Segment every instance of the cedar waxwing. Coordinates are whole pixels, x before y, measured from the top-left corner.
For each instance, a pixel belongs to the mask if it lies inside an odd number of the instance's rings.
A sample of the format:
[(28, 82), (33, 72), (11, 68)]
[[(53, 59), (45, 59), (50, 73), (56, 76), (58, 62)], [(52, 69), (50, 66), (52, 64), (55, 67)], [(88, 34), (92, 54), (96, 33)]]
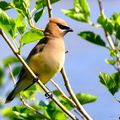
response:
[[(65, 55), (65, 48), (63, 39), (64, 35), (68, 32), (72, 32), (73, 30), (67, 26), (66, 22), (63, 20), (59, 18), (50, 18), (48, 23), (45, 29), (44, 34), (45, 37), (38, 42), (38, 43), (32, 50), (28, 56), (26, 60), (26, 62), (28, 65), (32, 70), (39, 78), (42, 82), (44, 84), (48, 82), (52, 77), (62, 69), (64, 63)], [(23, 90), (25, 90), (35, 83), (34, 79), (28, 71), (23, 66), (18, 76), (18, 81), (15, 86), (15, 87), (11, 93), (10, 93), (5, 102), (6, 103), (8, 103), (12, 101), (16, 95), (17, 94), (21, 92)]]

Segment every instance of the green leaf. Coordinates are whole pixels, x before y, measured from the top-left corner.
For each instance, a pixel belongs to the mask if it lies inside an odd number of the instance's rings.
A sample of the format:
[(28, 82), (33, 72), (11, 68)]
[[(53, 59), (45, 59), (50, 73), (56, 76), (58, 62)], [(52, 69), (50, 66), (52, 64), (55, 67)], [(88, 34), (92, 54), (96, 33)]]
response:
[(112, 65), (115, 65), (116, 61), (115, 60), (111, 60), (105, 59), (105, 62)]
[(102, 73), (102, 71), (99, 75), (100, 81), (113, 96), (118, 90), (117, 82), (119, 80), (115, 78), (119, 78), (117, 76), (113, 75), (112, 77), (109, 75), (105, 73)]
[(120, 24), (117, 28), (116, 34), (116, 38), (120, 40)]
[(34, 18), (35, 22), (39, 22), (38, 21), (45, 12), (43, 8), (42, 10), (41, 10), (38, 12), (36, 12)]
[(13, 108), (13, 112), (17, 115), (21, 114), (19, 113), (24, 113), (25, 112), (27, 108), (26, 108), (22, 106), (14, 106)]
[(9, 65), (7, 64), (18, 63), (20, 62), (18, 58), (13, 56), (8, 56), (10, 57), (5, 58), (3, 61), (4, 66), (7, 67)]
[(29, 13), (28, 9), (30, 5), (30, 3), (29, 5), (30, 0), (12, 0), (13, 3), (12, 3), (15, 7), (15, 9), (25, 17), (25, 16), (28, 17)]
[[(22, 96), (28, 98), (26, 99), (30, 98), (30, 99), (30, 100), (34, 100), (35, 98), (35, 92), (37, 89), (36, 85), (33, 85), (26, 90), (22, 92)], [(31, 98), (29, 97), (33, 97)]]
[(6, 10), (13, 8), (10, 3), (9, 3), (5, 1), (0, 1), (0, 8), (5, 11)]
[[(92, 95), (83, 93), (79, 93), (77, 94), (76, 95), (76, 96), (79, 101), (82, 105), (85, 104), (95, 102), (98, 98), (99, 97)], [(75, 107), (69, 102), (67, 101), (69, 100), (64, 99), (63, 101), (63, 98), (60, 102), (69, 110), (71, 110)], [(69, 97), (70, 99), (72, 98), (70, 97)]]
[[(46, 0), (37, 0), (35, 4), (36, 10), (43, 8), (47, 6)], [(61, 0), (50, 0), (51, 5), (52, 4), (57, 2)]]
[(49, 116), (52, 116), (54, 112), (55, 110), (56, 112), (56, 106), (54, 102), (52, 101), (51, 100), (47, 106), (47, 114), (48, 112)]
[(4, 70), (2, 66), (0, 66), (0, 86), (2, 86), (4, 82)]
[(18, 16), (15, 20), (16, 26), (18, 30), (21, 35), (25, 32), (27, 26), (27, 22), (26, 22), (24, 17), (23, 16), (23, 15), (18, 12)]
[(111, 35), (112, 35), (114, 27), (114, 24), (111, 19), (107, 18), (104, 14), (100, 14), (99, 18), (98, 18), (97, 22), (102, 25), (103, 28)]
[(104, 41), (102, 40), (100, 36), (95, 34), (95, 33), (88, 31), (84, 31), (77, 34), (80, 36), (84, 39), (90, 42), (101, 46), (106, 47), (106, 45)]
[(68, 118), (64, 113), (64, 112), (60, 110), (56, 110), (53, 114), (52, 116), (52, 120), (64, 120)]
[(55, 90), (51, 92), (58, 97), (62, 95), (62, 94), (59, 90)]
[(114, 81), (115, 81), (116, 85), (115, 90), (116, 88), (116, 91), (117, 93), (119, 88), (120, 90), (120, 75), (117, 71), (117, 73), (112, 74), (112, 76), (111, 76)]
[(5, 117), (9, 117), (9, 119), (11, 119), (12, 120), (12, 119), (14, 115), (14, 113), (12, 111), (12, 107), (6, 107), (8, 108), (4, 108), (2, 111), (2, 115), (7, 116)]
[(47, 106), (45, 102), (41, 100), (39, 103), (40, 106), (46, 107)]
[(15, 76), (17, 76), (20, 71), (21, 67), (22, 66), (16, 66), (16, 67), (12, 69), (14, 77)]
[(87, 22), (89, 21), (90, 14), (90, 10), (88, 4), (86, 0), (75, 0), (74, 3), (74, 8), (66, 10), (62, 10), (63, 13), (69, 17), (78, 21)]
[(42, 39), (44, 36), (42, 32), (36, 29), (31, 29), (23, 35), (21, 39), (21, 43), (24, 44), (28, 44), (28, 43), (36, 41)]
[(115, 57), (116, 59), (118, 52), (116, 49), (114, 50), (110, 48), (108, 46), (106, 47), (110, 53), (111, 58), (112, 57)]
[(14, 19), (13, 19), (9, 16), (2, 10), (0, 8), (0, 28), (2, 28), (9, 36), (10, 34), (10, 36), (13, 40), (16, 36), (16, 32), (17, 34), (16, 29), (15, 23)]
[(95, 102), (98, 98), (98, 97), (93, 95), (81, 93), (77, 93), (79, 94), (76, 94), (76, 96), (79, 101), (82, 105), (85, 104)]

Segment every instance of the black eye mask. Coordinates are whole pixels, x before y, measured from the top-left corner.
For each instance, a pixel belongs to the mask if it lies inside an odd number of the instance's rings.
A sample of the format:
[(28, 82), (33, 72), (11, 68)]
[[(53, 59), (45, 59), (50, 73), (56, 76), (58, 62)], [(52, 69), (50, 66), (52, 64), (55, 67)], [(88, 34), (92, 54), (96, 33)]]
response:
[(66, 30), (68, 32), (73, 32), (73, 31), (70, 27), (63, 25), (59, 23), (56, 23), (59, 28), (63, 30)]

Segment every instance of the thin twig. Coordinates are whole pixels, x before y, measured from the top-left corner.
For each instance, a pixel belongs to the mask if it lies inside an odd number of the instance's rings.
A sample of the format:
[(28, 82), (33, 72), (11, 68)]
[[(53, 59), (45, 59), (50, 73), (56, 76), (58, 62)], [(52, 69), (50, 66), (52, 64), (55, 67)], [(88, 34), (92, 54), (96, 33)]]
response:
[[(36, 79), (37, 79), (36, 75), (34, 73), (26, 63), (23, 59), (18, 53), (13, 46), (10, 41), (2, 30), (3, 29), (0, 29), (0, 33), (1, 35), (5, 40), (13, 52), (21, 62), (24, 66), (29, 72), (35, 80)], [(50, 92), (51, 93), (46, 87), (39, 79), (37, 82), (40, 86), (46, 93), (46, 95), (47, 93), (49, 97), (51, 97), (51, 99), (63, 110), (66, 114), (74, 120), (77, 120), (77, 118), (68, 110), (54, 97), (52, 95), (52, 98), (51, 96)]]
[(84, 120), (86, 120), (86, 118), (84, 117), (79, 113), (75, 110), (73, 111), (75, 112)]
[(10, 67), (10, 64), (8, 64), (8, 69), (9, 67), (10, 74), (12, 78), (12, 80), (15, 86), (16, 82), (12, 71), (11, 65)]
[(49, 18), (52, 18), (52, 8), (50, 2), (50, 0), (46, 0), (48, 10)]
[[(38, 114), (42, 116), (48, 120), (52, 120), (51, 119), (42, 114), (32, 107), (26, 103), (23, 99), (21, 94), (19, 93), (20, 100), (22, 101), (23, 105), (32, 110)], [(12, 77), (12, 80), (15, 86), (16, 83), (13, 73), (11, 66), (8, 64), (9, 69), (11, 77)]]
[[(115, 47), (111, 38), (108, 32), (103, 28), (105, 33), (106, 38), (110, 46), (114, 51), (115, 49)], [(104, 14), (104, 8), (103, 10), (101, 0), (98, 0), (98, 3), (101, 15), (102, 14)]]
[(50, 80), (55, 87), (61, 92), (62, 96), (66, 99), (71, 103), (72, 103), (73, 106), (76, 107), (76, 105), (73, 101), (72, 99), (68, 98), (58, 85), (59, 84), (56, 84), (52, 79)]
[(71, 97), (75, 103), (77, 107), (77, 108), (87, 120), (93, 120), (84, 109), (76, 97), (74, 93), (75, 92), (73, 92), (71, 87), (67, 76), (65, 70), (64, 66), (61, 71), (61, 73), (63, 77), (67, 91), (68, 91)]
[(104, 8), (103, 10), (101, 0), (98, 0), (99, 7), (100, 9), (100, 13), (103, 14), (104, 14)]
[(37, 82), (47, 94), (60, 108), (74, 120), (78, 120), (75, 116), (64, 107), (55, 97), (53, 97), (52, 93), (47, 89), (48, 90), (44, 90), (47, 88), (43, 85), (45, 84), (40, 84), (42, 83), (39, 79)]

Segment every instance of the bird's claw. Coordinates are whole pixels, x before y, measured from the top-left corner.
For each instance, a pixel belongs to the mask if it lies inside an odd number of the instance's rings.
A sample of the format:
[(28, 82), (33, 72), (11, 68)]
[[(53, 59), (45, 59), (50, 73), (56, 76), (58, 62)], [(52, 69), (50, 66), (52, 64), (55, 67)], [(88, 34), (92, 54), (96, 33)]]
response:
[(37, 82), (39, 79), (37, 75), (36, 78), (33, 79), (33, 83)]
[(45, 94), (46, 99), (52, 98), (53, 96), (51, 92), (50, 91), (46, 93)]

